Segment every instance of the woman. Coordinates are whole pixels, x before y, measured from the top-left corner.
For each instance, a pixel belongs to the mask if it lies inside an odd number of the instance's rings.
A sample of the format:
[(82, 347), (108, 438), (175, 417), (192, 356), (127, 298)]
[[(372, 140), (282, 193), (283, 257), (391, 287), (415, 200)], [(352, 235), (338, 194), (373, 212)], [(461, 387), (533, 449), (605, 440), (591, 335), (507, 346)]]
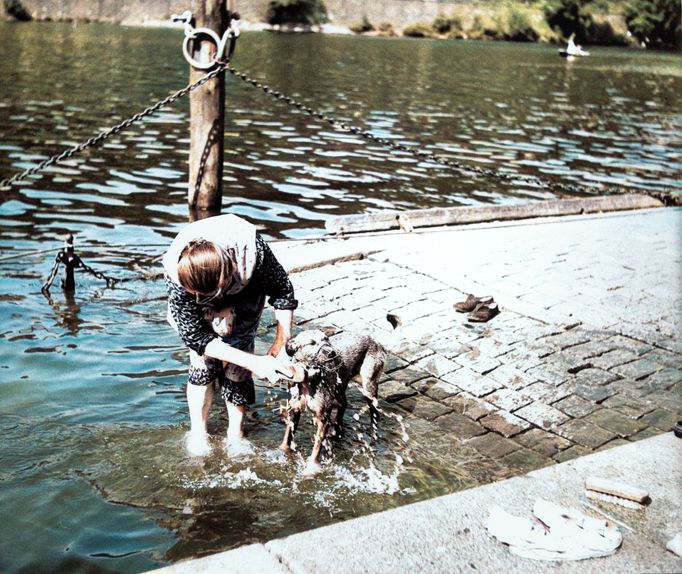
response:
[[(194, 222), (183, 228), (173, 241), (163, 260), (169, 297), (168, 320), (189, 349), (190, 361), (187, 396), (191, 425), (187, 446), (192, 454), (201, 455), (210, 452), (207, 430), (207, 420), (213, 396), (213, 382), (217, 380), (227, 407), (229, 420), (227, 435), (227, 446), (239, 445), (243, 438), (243, 420), (248, 405), (254, 403), (255, 395), (252, 375), (274, 382), (289, 375), (289, 367), (277, 357), (290, 337), (294, 310), (297, 306), (292, 285), (286, 273), (254, 226), (234, 215), (222, 215)], [(277, 325), (275, 340), (265, 355), (253, 355), (255, 336), (266, 297), (275, 310)]]

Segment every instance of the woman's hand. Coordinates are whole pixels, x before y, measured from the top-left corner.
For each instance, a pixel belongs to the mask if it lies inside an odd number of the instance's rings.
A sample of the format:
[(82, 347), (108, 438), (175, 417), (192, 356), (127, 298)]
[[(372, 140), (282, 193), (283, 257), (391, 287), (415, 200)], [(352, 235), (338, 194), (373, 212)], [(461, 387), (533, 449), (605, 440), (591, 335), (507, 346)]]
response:
[(290, 379), (294, 376), (294, 372), (291, 366), (285, 363), (280, 359), (268, 354), (264, 355), (254, 355), (250, 369), (257, 378), (267, 380), (272, 383), (276, 383), (284, 379)]

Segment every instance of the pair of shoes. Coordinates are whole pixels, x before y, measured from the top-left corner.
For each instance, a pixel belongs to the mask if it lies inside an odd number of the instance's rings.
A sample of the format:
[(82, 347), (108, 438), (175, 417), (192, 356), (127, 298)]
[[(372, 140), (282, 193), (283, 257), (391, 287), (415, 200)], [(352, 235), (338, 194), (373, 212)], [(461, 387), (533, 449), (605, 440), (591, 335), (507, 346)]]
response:
[(491, 301), (489, 304), (479, 303), (471, 313), (468, 318), (468, 322), (486, 322), (488, 321), (500, 313), (497, 303)]
[(482, 304), (484, 305), (488, 305), (494, 302), (493, 297), (490, 296), (478, 297), (472, 294), (469, 294), (465, 301), (456, 303), (454, 305), (455, 310), (459, 312), (466, 313), (474, 311), (478, 305)]

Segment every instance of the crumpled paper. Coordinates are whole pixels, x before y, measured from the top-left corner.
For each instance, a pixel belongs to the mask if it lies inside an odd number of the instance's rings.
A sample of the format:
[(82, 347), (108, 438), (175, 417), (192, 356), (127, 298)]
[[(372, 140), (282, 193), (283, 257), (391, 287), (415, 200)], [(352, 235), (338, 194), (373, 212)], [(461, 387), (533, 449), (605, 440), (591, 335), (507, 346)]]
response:
[(566, 508), (538, 498), (534, 503), (532, 519), (513, 516), (497, 506), (492, 509), (485, 525), (489, 532), (503, 543), (508, 544), (511, 552), (522, 557), (548, 561), (580, 560), (614, 554), (622, 543), (622, 534), (615, 525), (604, 519), (592, 518), (575, 509)]

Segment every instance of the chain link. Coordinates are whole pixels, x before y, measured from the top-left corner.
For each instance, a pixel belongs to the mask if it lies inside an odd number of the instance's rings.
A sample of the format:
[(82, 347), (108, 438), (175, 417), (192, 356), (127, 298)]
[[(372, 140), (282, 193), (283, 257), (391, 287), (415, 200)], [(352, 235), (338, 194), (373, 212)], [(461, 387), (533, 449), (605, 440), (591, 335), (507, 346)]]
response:
[(59, 267), (60, 263), (62, 262), (65, 255), (65, 250), (60, 250), (57, 254), (52, 268), (48, 278), (42, 286), (40, 291), (44, 294), (47, 295), (57, 274)]
[(121, 279), (114, 278), (94, 269), (79, 259), (76, 268), (80, 268), (91, 274), (99, 279), (105, 280), (108, 288), (114, 288), (115, 284), (121, 282)]

